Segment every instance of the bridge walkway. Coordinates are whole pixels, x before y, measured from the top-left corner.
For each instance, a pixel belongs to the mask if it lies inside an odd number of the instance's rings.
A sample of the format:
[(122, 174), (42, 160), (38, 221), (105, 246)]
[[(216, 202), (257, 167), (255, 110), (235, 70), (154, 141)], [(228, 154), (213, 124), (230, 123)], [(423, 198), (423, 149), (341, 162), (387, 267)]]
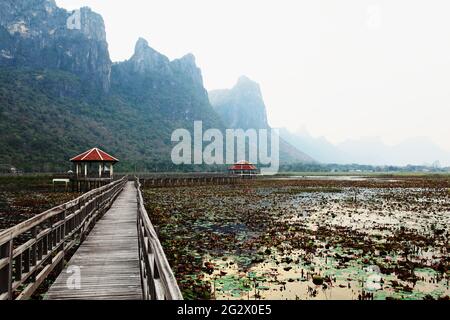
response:
[(109, 210), (105, 214), (96, 224), (85, 240), (72, 257), (46, 294), (44, 299), (55, 300), (91, 300), (95, 299), (108, 300), (137, 300), (142, 299), (142, 289), (139, 262), (138, 236), (136, 224), (137, 220), (137, 192), (134, 182), (128, 182)]

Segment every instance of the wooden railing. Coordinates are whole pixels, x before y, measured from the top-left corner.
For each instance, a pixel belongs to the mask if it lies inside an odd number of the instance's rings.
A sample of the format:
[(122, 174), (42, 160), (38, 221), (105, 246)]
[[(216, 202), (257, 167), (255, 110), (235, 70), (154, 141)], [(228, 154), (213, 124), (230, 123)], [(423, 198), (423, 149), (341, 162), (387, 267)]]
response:
[(53, 271), (61, 271), (63, 267), (65, 254), (75, 245), (82, 242), (97, 220), (106, 212), (123, 188), (127, 181), (127, 177), (89, 192), (76, 199), (42, 213), (9, 229), (0, 232), (0, 300), (17, 299), (26, 299), (30, 297), (49, 275)]
[(137, 190), (138, 212), (137, 222), (138, 232), (139, 254), (142, 287), (143, 291), (143, 296), (145, 300), (182, 300), (183, 298), (159, 240), (156, 232), (145, 209), (142, 194), (140, 188), (141, 186), (138, 178), (136, 176), (135, 183)]

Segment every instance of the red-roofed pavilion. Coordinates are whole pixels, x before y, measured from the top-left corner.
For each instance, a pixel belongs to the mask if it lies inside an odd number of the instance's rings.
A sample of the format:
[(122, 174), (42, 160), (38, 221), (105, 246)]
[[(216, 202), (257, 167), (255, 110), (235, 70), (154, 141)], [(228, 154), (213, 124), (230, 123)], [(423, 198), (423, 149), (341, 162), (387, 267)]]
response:
[(75, 168), (76, 178), (92, 178), (113, 179), (113, 167), (115, 163), (119, 162), (118, 159), (103, 151), (98, 148), (92, 148), (70, 159), (70, 161), (74, 164)]
[(228, 169), (230, 173), (244, 177), (245, 176), (251, 177), (256, 175), (258, 172), (258, 168), (253, 164), (247, 161), (242, 160), (236, 163)]

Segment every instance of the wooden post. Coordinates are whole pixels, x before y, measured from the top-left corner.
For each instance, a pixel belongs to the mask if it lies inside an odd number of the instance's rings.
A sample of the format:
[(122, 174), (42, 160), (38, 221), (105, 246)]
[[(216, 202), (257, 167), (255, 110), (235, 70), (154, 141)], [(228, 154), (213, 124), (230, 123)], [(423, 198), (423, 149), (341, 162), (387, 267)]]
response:
[(23, 271), (24, 273), (28, 273), (30, 269), (30, 249), (28, 249), (24, 252), (23, 257)]
[[(36, 266), (37, 261), (36, 250), (36, 243), (32, 245), (30, 253), (30, 267), (32, 267)], [(33, 227), (32, 230), (32, 236), (35, 240), (37, 236), (37, 227)]]
[(13, 260), (12, 262), (13, 244), (12, 238), (10, 241), (0, 246), (0, 259), (7, 258), (8, 260), (8, 265), (3, 268), (0, 272), (0, 294), (7, 293), (7, 298), (12, 301), (12, 268)]
[[(62, 235), (62, 243), (60, 249), (60, 251), (62, 251), (64, 255), (65, 253), (65, 243), (66, 233), (68, 233), (67, 226), (66, 216), (67, 214), (65, 210), (64, 211), (61, 216), (60, 215), (62, 221), (64, 221), (62, 225), (62, 231), (61, 229)], [(61, 272), (64, 268), (64, 264), (65, 262), (64, 257), (63, 257), (56, 267), (57, 272)]]

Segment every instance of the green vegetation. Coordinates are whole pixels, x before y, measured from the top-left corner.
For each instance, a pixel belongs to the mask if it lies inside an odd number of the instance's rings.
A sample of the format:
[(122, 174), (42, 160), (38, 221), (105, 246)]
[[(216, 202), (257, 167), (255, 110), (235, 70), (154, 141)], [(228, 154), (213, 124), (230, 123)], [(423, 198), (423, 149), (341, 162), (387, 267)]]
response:
[(58, 187), (53, 190), (51, 176), (40, 174), (34, 175), (12, 176), (0, 176), (0, 230), (9, 228), (32, 217), (58, 205), (62, 204), (79, 196), (81, 194), (69, 192), (65, 192), (64, 187)]
[[(169, 188), (146, 188), (143, 193), (145, 204), (153, 224), (158, 227), (161, 243), (185, 299), (343, 299), (377, 300), (392, 299), (449, 299), (448, 280), (449, 275), (446, 250), (448, 227), (449, 177), (412, 177), (398, 177), (395, 183), (390, 179), (371, 178), (358, 180), (320, 179), (263, 179), (254, 181), (250, 184)], [(437, 223), (430, 226), (430, 218)], [(356, 191), (358, 202), (353, 201)]]
[(25, 172), (64, 172), (70, 169), (69, 158), (95, 145), (114, 155), (120, 160), (117, 171), (174, 171), (183, 169), (172, 165), (170, 160), (171, 144), (171, 133), (176, 128), (190, 128), (194, 122), (187, 119), (183, 107), (190, 109), (192, 119), (203, 119), (205, 127), (221, 127), (220, 120), (212, 110), (207, 110), (208, 105), (206, 93), (184, 83), (182, 77), (175, 87), (162, 78), (155, 77), (135, 80), (135, 89), (131, 90), (133, 79), (126, 79), (131, 87), (122, 87), (124, 83), (113, 83), (113, 90), (107, 96), (82, 84), (80, 79), (71, 73), (54, 70), (37, 70), (2, 67), (0, 73), (0, 163), (11, 165)]
[[(188, 165), (178, 166), (171, 163), (170, 156), (172, 147), (171, 134), (175, 128), (185, 128), (191, 130), (194, 120), (203, 120), (204, 129), (211, 127), (222, 128), (223, 125), (218, 115), (211, 109), (206, 93), (198, 84), (192, 82), (181, 73), (169, 79), (162, 75), (155, 74), (137, 75), (114, 65), (112, 72), (112, 87), (109, 95), (85, 85), (75, 74), (59, 70), (0, 67), (0, 165), (1, 173), (11, 166), (15, 167), (24, 172), (65, 172), (71, 169), (69, 158), (95, 145), (114, 155), (121, 160), (117, 167), (117, 172), (173, 172), (226, 171), (226, 166)], [(423, 172), (423, 174), (449, 172), (448, 167), (443, 169), (418, 166), (396, 167), (383, 167), (310, 163), (281, 165), (280, 171), (301, 175), (297, 172), (311, 172), (323, 174), (359, 174), (363, 175), (372, 174)]]
[(50, 190), (52, 187), (52, 180), (51, 176), (45, 175), (25, 175), (21, 176), (0, 176), (0, 191), (9, 191), (13, 192), (13, 191), (36, 190)]

